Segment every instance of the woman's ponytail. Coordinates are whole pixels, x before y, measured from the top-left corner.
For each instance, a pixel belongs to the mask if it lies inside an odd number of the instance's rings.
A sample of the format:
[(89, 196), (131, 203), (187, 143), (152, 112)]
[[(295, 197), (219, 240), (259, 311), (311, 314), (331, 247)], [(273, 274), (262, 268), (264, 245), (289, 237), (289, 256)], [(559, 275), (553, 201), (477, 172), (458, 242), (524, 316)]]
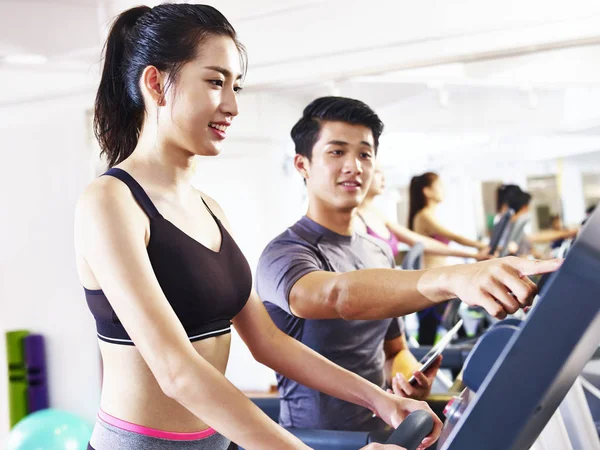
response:
[(132, 153), (136, 146), (143, 122), (144, 110), (144, 105), (140, 95), (136, 95), (137, 86), (128, 86), (127, 73), (128, 56), (127, 51), (128, 41), (138, 19), (152, 9), (145, 6), (140, 6), (128, 10), (120, 14), (112, 26), (105, 45), (105, 59), (100, 83), (95, 100), (94, 131), (101, 148), (101, 153), (106, 159), (109, 167), (116, 165), (125, 159)]

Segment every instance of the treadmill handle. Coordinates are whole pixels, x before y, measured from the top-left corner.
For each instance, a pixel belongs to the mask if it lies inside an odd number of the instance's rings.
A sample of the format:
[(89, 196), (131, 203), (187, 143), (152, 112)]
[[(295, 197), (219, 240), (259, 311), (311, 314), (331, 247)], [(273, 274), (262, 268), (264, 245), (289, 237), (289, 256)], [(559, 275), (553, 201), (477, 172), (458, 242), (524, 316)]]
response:
[(411, 412), (392, 434), (385, 444), (393, 444), (406, 448), (406, 450), (416, 450), (421, 443), (423, 439), (431, 433), (433, 429), (434, 423), (432, 416), (427, 412), (423, 410)]

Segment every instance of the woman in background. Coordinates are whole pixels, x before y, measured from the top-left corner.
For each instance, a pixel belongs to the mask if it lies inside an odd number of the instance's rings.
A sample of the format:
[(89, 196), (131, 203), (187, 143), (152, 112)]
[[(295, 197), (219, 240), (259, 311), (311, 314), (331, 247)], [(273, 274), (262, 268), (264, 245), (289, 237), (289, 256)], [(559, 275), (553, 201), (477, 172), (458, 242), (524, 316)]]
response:
[[(475, 248), (482, 252), (487, 247), (485, 243), (472, 240), (454, 232), (446, 228), (439, 222), (435, 216), (436, 210), (438, 206), (443, 200), (443, 185), (438, 175), (432, 172), (428, 172), (412, 178), (409, 189), (409, 209), (408, 228), (422, 235), (428, 236), (442, 243), (447, 245), (451, 242), (455, 242), (464, 246)], [(425, 260), (425, 268), (439, 267), (445, 265), (445, 257), (430, 255), (426, 255)]]
[[(441, 225), (435, 216), (436, 208), (443, 200), (443, 188), (442, 183), (438, 175), (432, 172), (427, 172), (421, 175), (412, 177), (409, 188), (409, 215), (408, 224), (410, 229), (418, 233), (432, 238), (446, 245), (452, 242), (477, 249), (483, 254), (488, 253), (484, 250), (488, 247), (482, 242), (475, 241), (453, 232)], [(442, 319), (446, 304), (442, 304), (418, 312), (419, 324), (418, 340), (421, 345), (433, 345), (437, 335), (437, 331)], [(426, 254), (424, 258), (425, 268), (439, 267), (446, 265), (446, 258), (442, 256), (431, 255)]]
[(412, 247), (417, 243), (423, 244), (425, 255), (450, 256), (475, 259), (479, 261), (489, 259), (489, 255), (483, 252), (478, 253), (452, 248), (440, 241), (413, 231), (394, 221), (388, 220), (376, 207), (373, 202), (376, 197), (382, 194), (385, 188), (385, 178), (381, 168), (376, 167), (371, 184), (363, 201), (357, 211), (356, 230), (364, 232), (387, 243), (395, 258), (399, 252), (399, 243), (404, 243)]

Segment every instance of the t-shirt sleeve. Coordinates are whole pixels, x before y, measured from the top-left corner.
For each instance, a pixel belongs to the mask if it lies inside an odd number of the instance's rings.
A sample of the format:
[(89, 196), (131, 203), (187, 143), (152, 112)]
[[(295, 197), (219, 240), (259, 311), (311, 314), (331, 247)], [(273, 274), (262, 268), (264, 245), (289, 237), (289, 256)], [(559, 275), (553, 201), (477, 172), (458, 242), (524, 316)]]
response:
[(397, 338), (401, 336), (404, 332), (404, 322), (402, 318), (395, 318), (392, 319), (385, 336), (383, 340), (392, 340)]
[(256, 288), (259, 296), (263, 302), (271, 302), (291, 315), (289, 304), (289, 295), (292, 288), (297, 281), (305, 275), (312, 272), (324, 270), (323, 266), (314, 250), (307, 245), (289, 240), (275, 241), (269, 244), (260, 257), (256, 275)]

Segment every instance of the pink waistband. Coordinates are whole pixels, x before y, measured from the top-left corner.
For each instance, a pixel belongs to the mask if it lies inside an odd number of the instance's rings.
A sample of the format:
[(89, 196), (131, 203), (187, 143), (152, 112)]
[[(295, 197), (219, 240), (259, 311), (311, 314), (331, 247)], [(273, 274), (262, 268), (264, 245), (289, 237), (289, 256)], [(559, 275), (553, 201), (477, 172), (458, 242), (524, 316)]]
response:
[(152, 437), (165, 439), (185, 441), (198, 440), (210, 437), (211, 436), (216, 433), (216, 430), (210, 428), (197, 432), (172, 432), (159, 430), (138, 425), (119, 419), (99, 409), (98, 416), (99, 420), (118, 428), (128, 431)]

